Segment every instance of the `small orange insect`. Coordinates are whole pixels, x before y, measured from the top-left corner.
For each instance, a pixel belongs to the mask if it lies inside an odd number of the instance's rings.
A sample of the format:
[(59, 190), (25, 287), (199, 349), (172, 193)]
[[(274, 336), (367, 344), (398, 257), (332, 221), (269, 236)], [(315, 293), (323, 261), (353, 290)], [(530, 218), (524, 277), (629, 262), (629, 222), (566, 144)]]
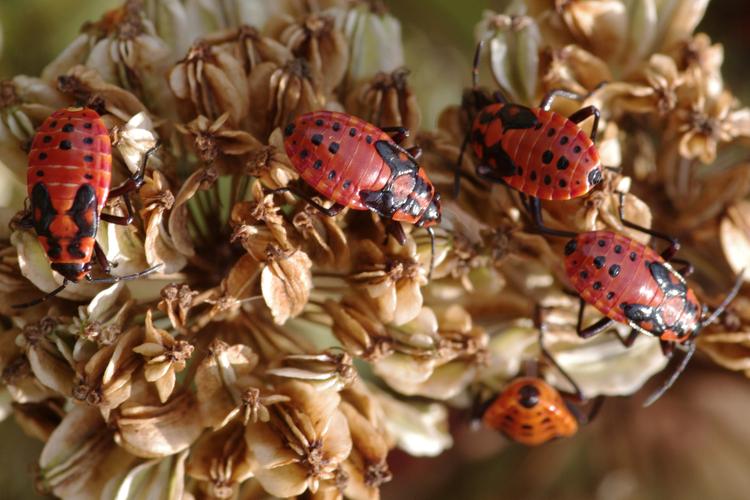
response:
[(580, 425), (590, 422), (596, 416), (604, 400), (603, 396), (597, 397), (591, 405), (587, 414), (582, 414), (581, 407), (587, 401), (579, 387), (569, 374), (567, 374), (546, 349), (543, 343), (544, 328), (537, 313), (540, 334), (539, 341), (542, 357), (561, 373), (574, 389), (572, 394), (562, 393), (539, 377), (528, 374), (511, 380), (497, 396), (477, 408), (483, 423), (488, 427), (500, 432), (510, 439), (528, 446), (537, 446), (553, 439), (574, 436)]

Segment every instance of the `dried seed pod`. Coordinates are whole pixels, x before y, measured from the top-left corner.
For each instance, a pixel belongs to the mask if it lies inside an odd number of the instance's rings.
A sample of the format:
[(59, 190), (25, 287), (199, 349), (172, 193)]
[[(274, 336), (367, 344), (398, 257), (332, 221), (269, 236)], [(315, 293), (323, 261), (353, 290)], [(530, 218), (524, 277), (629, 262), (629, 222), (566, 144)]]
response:
[(43, 450), (39, 459), (39, 471), (37, 479), (37, 486), (40, 490), (51, 492), (60, 497), (73, 497), (92, 500), (100, 498), (107, 483), (112, 477), (120, 477), (136, 463), (137, 459), (115, 444), (112, 430), (108, 428), (100, 413), (94, 408), (83, 406), (74, 406), (61, 423), (52, 433)]
[(289, 318), (294, 317), (301, 313), (308, 300), (312, 286), (312, 278), (311, 271), (312, 263), (307, 255), (299, 249), (290, 254), (285, 254), (273, 247), (268, 249), (268, 258), (261, 276), (261, 289), (265, 302), (270, 309), (277, 324), (284, 324)]
[(345, 75), (348, 63), (349, 50), (345, 37), (334, 25), (333, 17), (313, 13), (298, 21), (290, 16), (278, 17), (275, 23), (270, 23), (266, 27), (267, 32), (282, 43), (297, 57), (305, 58), (309, 63), (310, 69), (320, 78), (322, 91), (329, 97), (342, 80)]
[(185, 125), (177, 125), (177, 129), (191, 140), (193, 147), (201, 161), (205, 164), (216, 167), (220, 173), (229, 173), (236, 172), (244, 166), (247, 154), (254, 150), (261, 148), (262, 144), (247, 132), (230, 128), (227, 123), (229, 116), (228, 111), (212, 122), (202, 114)]
[(193, 45), (185, 58), (172, 68), (168, 78), (169, 86), (181, 105), (179, 109), (181, 117), (186, 121), (201, 115), (211, 120), (215, 120), (228, 112), (228, 125), (234, 128), (244, 125), (250, 109), (250, 96), (246, 74), (241, 61), (231, 54), (217, 49), (202, 40)]
[(352, 359), (347, 353), (329, 350), (320, 354), (288, 355), (280, 359), (277, 366), (268, 369), (266, 373), (278, 377), (301, 380), (315, 386), (319, 390), (325, 390), (331, 388), (339, 391), (353, 382), (357, 375), (352, 363)]
[(187, 467), (187, 475), (201, 482), (202, 488), (207, 494), (214, 498), (231, 498), (238, 488), (239, 484), (252, 476), (252, 466), (245, 441), (243, 437), (245, 430), (242, 422), (236, 421), (215, 432), (205, 434), (193, 445)]
[(308, 384), (296, 381), (290, 381), (276, 386), (279, 393), (289, 397), (289, 401), (274, 406), (268, 423), (251, 423), (246, 428), (245, 439), (252, 458), (255, 464), (253, 472), (265, 490), (271, 494), (282, 497), (298, 495), (309, 489), (313, 494), (320, 488), (321, 482), (334, 480), (341, 464), (351, 452), (352, 442), (346, 419), (338, 408), (340, 397), (334, 389), (320, 391)]
[(203, 429), (195, 398), (191, 392), (181, 392), (173, 396), (166, 404), (159, 406), (138, 403), (132, 400), (115, 411), (112, 415), (112, 423), (115, 429), (114, 441), (130, 453), (136, 456), (146, 458), (156, 458), (172, 455), (188, 448), (197, 440)]
[(139, 354), (147, 359), (144, 368), (144, 376), (147, 381), (155, 384), (161, 402), (164, 403), (168, 400), (174, 389), (176, 381), (176, 374), (184, 370), (187, 360), (191, 357), (194, 347), (185, 340), (177, 340), (165, 331), (154, 327), (150, 308), (146, 314), (144, 343), (134, 347), (132, 351)]
[(750, 202), (742, 200), (727, 208), (727, 212), (721, 221), (719, 230), (723, 252), (726, 259), (734, 273), (746, 272), (745, 273), (745, 282), (749, 280), (750, 272), (744, 271), (750, 267), (750, 226), (747, 221), (750, 221)]
[[(377, 73), (372, 79), (361, 83), (350, 90), (345, 100), (347, 111), (366, 120), (380, 127), (402, 126), (415, 133), (419, 129), (421, 114), (415, 95), (407, 82), (408, 70), (401, 68), (389, 73)], [(404, 144), (413, 146), (414, 139), (413, 134)]]
[(539, 30), (533, 18), (525, 16), (514, 16), (495, 13), (491, 11), (485, 11), (482, 20), (478, 25), (475, 31), (475, 37), (480, 40), (489, 39), (489, 48), (487, 52), (492, 73), (496, 81), (506, 93), (511, 102), (515, 102), (527, 105), (536, 105), (537, 88), (539, 77), (539, 67), (541, 38)]
[(271, 62), (265, 62), (256, 66), (251, 73), (248, 80), (249, 91), (253, 99), (253, 105), (250, 111), (250, 130), (257, 137), (265, 140), (274, 128), (284, 125), (295, 116), (322, 108), (326, 102), (325, 95), (321, 89), (319, 77), (310, 67), (308, 62), (304, 59), (297, 58), (289, 61), (282, 65)]

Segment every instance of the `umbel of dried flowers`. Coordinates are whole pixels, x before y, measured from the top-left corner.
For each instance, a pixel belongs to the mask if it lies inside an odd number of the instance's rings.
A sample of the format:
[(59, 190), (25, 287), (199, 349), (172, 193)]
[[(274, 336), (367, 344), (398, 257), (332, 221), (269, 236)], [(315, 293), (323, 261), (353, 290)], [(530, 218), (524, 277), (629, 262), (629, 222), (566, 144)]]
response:
[[(319, 109), (346, 110), (382, 126), (406, 126), (424, 150), (423, 165), (442, 190), (449, 189), (468, 117), (457, 104), (443, 110), (436, 130), (420, 130), (421, 113), (404, 64), (400, 23), (377, 2), (335, 0), (266, 2), (131, 0), (85, 26), (78, 37), (37, 77), (19, 75), (0, 84), (1, 249), (0, 280), (2, 417), (13, 415), (26, 433), (45, 442), (35, 482), (40, 489), (64, 498), (254, 498), (311, 494), (321, 498), (378, 499), (381, 485), (400, 473), (389, 469), (387, 455), (395, 446), (414, 456), (437, 455), (452, 444), (447, 422), (449, 408), (465, 408), (476, 393), (497, 390), (539, 354), (538, 333), (531, 320), (536, 305), (544, 305), (548, 348), (588, 396), (632, 394), (666, 364), (656, 339), (643, 337), (627, 350), (609, 334), (584, 342), (575, 334), (575, 301), (565, 293), (559, 242), (530, 232), (516, 199), (501, 187), (484, 184), (473, 175), (475, 159), (466, 154), (461, 169), (470, 178), (458, 199), (446, 199), (443, 225), (437, 232), (435, 271), (429, 281), (430, 241), (408, 228), (405, 246), (386, 238), (384, 224), (371, 214), (348, 212), (329, 219), (299, 200), (270, 193), (298, 178), (283, 150), (279, 127), (296, 114)], [(615, 191), (626, 191), (625, 208), (630, 220), (672, 228), (706, 267), (695, 286), (710, 306), (734, 273), (748, 266), (748, 166), (740, 161), (750, 130), (750, 114), (722, 83), (722, 48), (694, 30), (708, 3), (646, 0), (636, 11), (622, 0), (556, 2), (514, 1), (505, 13), (485, 12), (475, 34), (489, 42), (485, 62), (496, 84), (514, 100), (531, 106), (552, 87), (583, 93), (602, 110), (599, 148), (605, 165), (622, 166), (622, 173), (607, 172), (602, 187), (583, 200), (544, 205), (549, 225), (581, 231), (608, 228), (645, 240), (619, 223)], [(161, 263), (161, 272), (144, 279), (110, 286), (78, 284), (38, 307), (18, 311), (9, 307), (59, 285), (35, 236), (13, 222), (24, 205), (26, 157), (22, 147), (54, 109), (80, 103), (98, 107), (111, 130), (115, 146), (114, 182), (126, 178), (157, 140), (162, 144), (136, 197), (137, 221), (127, 228), (101, 223), (99, 241), (120, 275)], [(744, 293), (723, 321), (704, 332), (699, 346), (721, 365), (750, 374), (750, 315)], [(570, 389), (558, 373), (543, 374), (562, 390)]]

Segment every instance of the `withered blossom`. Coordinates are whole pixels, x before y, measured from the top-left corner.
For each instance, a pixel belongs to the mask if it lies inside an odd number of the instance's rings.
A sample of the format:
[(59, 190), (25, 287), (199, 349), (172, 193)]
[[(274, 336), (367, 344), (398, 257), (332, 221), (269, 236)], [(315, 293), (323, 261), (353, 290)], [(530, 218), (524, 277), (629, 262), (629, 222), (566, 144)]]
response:
[[(545, 347), (588, 398), (607, 395), (619, 406), (667, 366), (658, 338), (641, 335), (629, 349), (616, 338), (630, 331), (618, 323), (590, 340), (577, 335), (578, 298), (571, 295), (563, 263), (566, 239), (540, 234), (518, 193), (476, 175), (482, 160), (469, 148), (460, 156), (478, 94), (455, 91), (433, 130), (421, 118), (436, 111), (417, 75), (428, 72), (418, 59), (404, 57), (400, 23), (379, 0), (340, 0), (253, 2), (237, 0), (129, 0), (90, 23), (37, 77), (18, 75), (0, 83), (0, 417), (13, 416), (25, 433), (45, 443), (34, 479), (39, 490), (64, 498), (296, 498), (378, 500), (385, 483), (407, 479), (404, 456), (437, 456), (456, 443), (462, 458), (500, 444), (470, 430), (477, 394), (495, 393), (532, 366), (555, 388), (570, 393), (570, 382), (543, 356), (534, 311), (541, 310)], [(734, 277), (750, 265), (750, 171), (746, 162), (750, 113), (724, 83), (724, 48), (695, 29), (709, 2), (670, 0), (514, 0), (504, 12), (486, 11), (477, 22), (474, 41), (485, 40), (478, 77), (488, 96), (499, 90), (512, 102), (536, 107), (545, 93), (559, 88), (581, 94), (581, 100), (557, 99), (553, 110), (566, 116), (590, 104), (601, 110), (596, 144), (604, 169), (602, 182), (584, 198), (541, 203), (546, 226), (567, 231), (612, 230), (648, 245), (650, 236), (622, 223), (619, 202), (627, 220), (678, 236), (698, 272), (686, 278), (702, 304), (716, 308)], [(61, 285), (35, 233), (20, 223), (25, 212), (28, 143), (43, 120), (59, 107), (86, 105), (100, 113), (113, 141), (113, 187), (144, 168), (144, 185), (131, 196), (134, 223), (124, 226), (100, 221), (97, 242), (120, 276), (161, 264), (159, 274), (120, 283), (77, 283), (35, 308), (12, 308)], [(398, 244), (377, 214), (348, 209), (331, 218), (308, 202), (309, 189), (285, 152), (285, 126), (302, 112), (340, 110), (380, 126), (411, 129), (403, 145), (421, 147), (420, 163), (443, 196), (443, 217), (432, 244), (424, 229), (405, 226), (405, 244)], [(718, 366), (750, 376), (750, 310), (746, 286), (724, 314), (701, 332), (696, 345)], [(103, 212), (123, 216), (127, 205), (122, 199), (111, 199)], [(620, 438), (624, 419), (605, 416), (604, 426)], [(449, 197), (457, 168), (462, 177), (460, 194)], [(468, 86), (472, 53), (465, 53), (463, 83)], [(600, 319), (591, 306), (581, 315), (586, 325)], [(633, 427), (642, 440), (654, 426)], [(592, 119), (579, 123), (582, 133), (591, 134)], [(702, 379), (692, 363), (687, 376)]]

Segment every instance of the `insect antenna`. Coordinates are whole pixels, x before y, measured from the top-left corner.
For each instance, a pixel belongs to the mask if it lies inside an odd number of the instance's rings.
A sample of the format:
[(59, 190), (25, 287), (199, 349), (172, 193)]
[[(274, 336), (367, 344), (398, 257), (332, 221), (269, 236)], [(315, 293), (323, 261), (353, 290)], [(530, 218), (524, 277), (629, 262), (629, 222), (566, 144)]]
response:
[(10, 307), (20, 309), (35, 306), (42, 303), (46, 301), (50, 298), (55, 296), (65, 289), (69, 282), (67, 279), (64, 279), (62, 285), (43, 296), (37, 299), (24, 303), (19, 304), (15, 304)]
[(433, 272), (434, 267), (435, 255), (435, 236), (434, 231), (432, 227), (427, 227), (426, 230), (430, 237), (431, 254), (430, 265), (428, 275), (428, 280), (431, 280)]
[(654, 392), (647, 398), (642, 407), (647, 407), (651, 405), (656, 401), (674, 384), (686, 367), (696, 350), (696, 345), (694, 341), (690, 341), (688, 350), (672, 372), (668, 379)]
[(745, 269), (742, 269), (738, 275), (732, 289), (730, 291), (719, 306), (715, 309), (711, 315), (700, 323), (701, 328), (714, 322), (725, 310), (734, 299), (738, 293), (744, 280)]
[(93, 278), (89, 275), (86, 275), (86, 281), (93, 283), (115, 283), (121, 281), (127, 281), (139, 278), (147, 275), (152, 273), (161, 267), (162, 267), (162, 263), (156, 265), (142, 271), (128, 275), (120, 276), (111, 276), (104, 278)]

